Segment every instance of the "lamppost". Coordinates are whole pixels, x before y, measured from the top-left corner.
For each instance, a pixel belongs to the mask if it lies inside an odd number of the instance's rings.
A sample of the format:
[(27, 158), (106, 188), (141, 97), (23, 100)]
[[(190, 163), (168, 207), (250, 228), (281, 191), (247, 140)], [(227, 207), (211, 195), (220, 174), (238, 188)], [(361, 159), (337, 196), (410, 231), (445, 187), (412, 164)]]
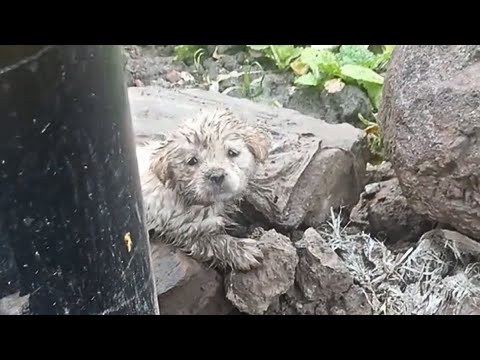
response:
[(29, 297), (29, 314), (159, 314), (153, 278), (148, 237), (144, 224), (143, 209), (126, 84), (124, 80), (121, 47), (109, 45), (1, 45), (0, 50), (0, 118), (2, 129), (0, 133), (0, 298), (16, 292)]

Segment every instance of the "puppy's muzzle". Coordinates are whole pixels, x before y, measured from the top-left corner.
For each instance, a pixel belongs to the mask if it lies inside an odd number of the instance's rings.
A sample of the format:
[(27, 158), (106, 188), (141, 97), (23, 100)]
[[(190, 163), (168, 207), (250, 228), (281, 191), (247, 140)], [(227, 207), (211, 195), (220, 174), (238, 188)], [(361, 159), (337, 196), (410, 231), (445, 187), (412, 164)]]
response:
[(225, 178), (225, 171), (222, 169), (212, 169), (207, 173), (207, 177), (209, 180), (211, 182), (216, 185), (221, 185), (223, 182)]

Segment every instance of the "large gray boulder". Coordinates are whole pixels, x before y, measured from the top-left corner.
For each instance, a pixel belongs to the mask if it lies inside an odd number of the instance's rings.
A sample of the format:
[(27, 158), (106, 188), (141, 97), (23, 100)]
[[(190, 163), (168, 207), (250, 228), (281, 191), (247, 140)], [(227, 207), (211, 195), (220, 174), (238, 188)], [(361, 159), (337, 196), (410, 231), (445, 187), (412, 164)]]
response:
[(480, 190), (479, 186), (480, 164), (480, 45), (411, 45), (397, 47), (393, 54), (385, 81), (383, 100), (378, 119), (384, 135), (385, 147), (399, 180), (402, 190), (410, 205), (417, 213), (426, 214), (430, 219), (455, 227), (458, 231), (480, 240)]

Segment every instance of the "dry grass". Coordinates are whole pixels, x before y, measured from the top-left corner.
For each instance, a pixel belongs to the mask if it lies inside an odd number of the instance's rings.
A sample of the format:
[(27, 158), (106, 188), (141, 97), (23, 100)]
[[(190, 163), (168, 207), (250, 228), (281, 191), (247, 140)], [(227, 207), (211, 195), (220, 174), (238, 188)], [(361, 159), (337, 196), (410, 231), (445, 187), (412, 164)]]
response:
[(332, 210), (330, 220), (325, 228), (319, 231), (332, 248), (343, 260), (355, 279), (363, 290), (375, 314), (398, 315), (416, 314), (421, 315), (440, 314), (445, 313), (456, 314), (461, 312), (466, 305), (466, 300), (473, 301), (480, 300), (480, 263), (461, 253), (451, 244), (441, 245), (425, 236), (421, 238), (419, 242), (402, 254), (394, 254), (381, 242), (364, 233), (350, 234), (346, 231), (347, 227), (342, 227), (341, 214), (335, 214)]

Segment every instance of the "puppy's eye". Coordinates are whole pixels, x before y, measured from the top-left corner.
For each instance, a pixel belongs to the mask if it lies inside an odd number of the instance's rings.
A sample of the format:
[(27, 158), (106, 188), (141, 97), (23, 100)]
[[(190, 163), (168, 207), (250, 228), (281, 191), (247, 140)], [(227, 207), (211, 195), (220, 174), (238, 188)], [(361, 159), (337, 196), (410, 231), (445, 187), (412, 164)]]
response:
[(197, 158), (196, 157), (192, 157), (187, 163), (188, 165), (192, 166), (197, 164), (198, 162)]
[(233, 150), (229, 149), (231, 150), (228, 150), (228, 156), (231, 157), (235, 157), (239, 155), (239, 153), (237, 151)]

